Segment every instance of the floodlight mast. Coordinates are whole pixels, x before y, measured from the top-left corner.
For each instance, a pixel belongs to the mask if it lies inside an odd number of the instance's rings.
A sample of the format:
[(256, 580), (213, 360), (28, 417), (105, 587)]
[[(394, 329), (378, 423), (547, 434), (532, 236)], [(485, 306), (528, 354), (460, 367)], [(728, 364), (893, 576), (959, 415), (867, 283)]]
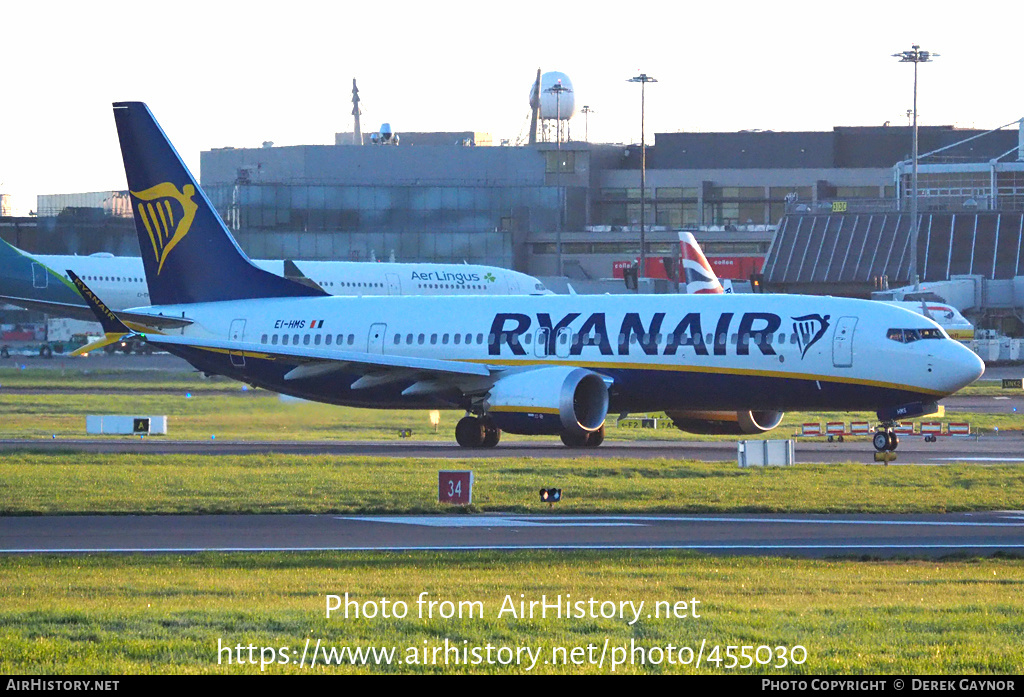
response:
[(938, 57), (939, 54), (921, 50), (919, 45), (913, 44), (911, 50), (891, 55), (900, 59), (900, 63), (914, 63), (913, 120), (913, 147), (911, 184), (912, 188), (911, 203), (911, 243), (910, 266), (911, 280), (917, 290), (920, 286), (920, 279), (918, 273), (917, 254), (919, 227), (918, 192), (918, 161), (919, 157), (918, 138), (917, 103), (918, 63), (931, 62), (932, 57)]
[(641, 84), (641, 168), (640, 191), (640, 252), (637, 287), (635, 292), (640, 293), (639, 279), (645, 277), (646, 255), (646, 244), (645, 229), (646, 225), (645, 214), (645, 180), (646, 158), (645, 133), (645, 84), (659, 82), (656, 78), (648, 76), (645, 72), (626, 81)]

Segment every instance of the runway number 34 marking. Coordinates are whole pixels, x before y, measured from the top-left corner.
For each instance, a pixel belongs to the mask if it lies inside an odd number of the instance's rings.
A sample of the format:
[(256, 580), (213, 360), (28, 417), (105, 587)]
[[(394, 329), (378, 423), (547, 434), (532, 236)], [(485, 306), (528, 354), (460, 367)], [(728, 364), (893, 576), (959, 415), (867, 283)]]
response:
[(472, 503), (473, 471), (439, 471), (438, 486), (438, 502), (456, 505), (467, 505)]

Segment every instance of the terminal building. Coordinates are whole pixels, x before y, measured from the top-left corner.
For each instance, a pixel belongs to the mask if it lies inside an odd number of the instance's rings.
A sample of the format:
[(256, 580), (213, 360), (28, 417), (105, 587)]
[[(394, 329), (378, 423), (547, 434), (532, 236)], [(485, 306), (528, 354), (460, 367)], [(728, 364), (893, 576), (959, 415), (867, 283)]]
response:
[[(257, 258), (470, 262), (503, 266), (541, 277), (565, 276), (577, 283), (611, 278), (638, 257), (641, 210), (639, 146), (566, 141), (492, 146), (490, 136), (474, 130), (437, 134), (407, 134), (398, 145), (354, 145), (351, 134), (337, 134), (334, 145), (212, 149), (201, 154), (201, 184), (244, 250)], [(760, 272), (768, 289), (790, 292), (837, 293), (864, 297), (913, 282), (909, 267), (911, 127), (837, 127), (825, 132), (656, 133), (647, 150), (645, 210), (647, 257), (678, 255), (678, 230), (691, 229), (722, 276), (743, 279)], [(973, 130), (921, 126), (919, 276), (928, 284), (966, 275), (1005, 283), (977, 293), (1000, 298), (1005, 314), (1020, 316), (1024, 298), (1022, 255), (1024, 197), (1024, 148), (1020, 129)], [(138, 253), (126, 191), (39, 197), (37, 228), (14, 242), (38, 253)]]

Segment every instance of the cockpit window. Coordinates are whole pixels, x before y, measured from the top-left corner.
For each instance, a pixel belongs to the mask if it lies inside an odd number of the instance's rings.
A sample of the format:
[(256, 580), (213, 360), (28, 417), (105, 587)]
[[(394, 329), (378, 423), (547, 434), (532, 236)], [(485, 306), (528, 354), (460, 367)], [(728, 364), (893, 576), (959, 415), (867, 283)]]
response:
[(946, 338), (941, 329), (934, 328), (916, 329), (908, 329), (892, 328), (887, 331), (887, 338), (901, 343), (912, 343), (920, 340), (937, 339), (942, 339)]

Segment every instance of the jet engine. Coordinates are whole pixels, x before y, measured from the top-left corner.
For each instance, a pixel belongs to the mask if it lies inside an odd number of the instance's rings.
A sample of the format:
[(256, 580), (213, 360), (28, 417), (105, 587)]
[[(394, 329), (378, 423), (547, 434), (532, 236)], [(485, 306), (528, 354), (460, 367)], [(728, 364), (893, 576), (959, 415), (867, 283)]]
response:
[(678, 429), (692, 433), (707, 435), (750, 435), (763, 433), (776, 428), (781, 422), (785, 412), (773, 411), (672, 411), (666, 412)]
[(486, 415), (502, 431), (524, 435), (540, 435), (569, 434), (575, 436), (583, 436), (600, 430), (604, 424), (609, 404), (608, 388), (602, 376), (586, 369), (566, 366), (553, 366), (532, 369), (507, 375), (498, 380), (489, 391), (484, 404)]

